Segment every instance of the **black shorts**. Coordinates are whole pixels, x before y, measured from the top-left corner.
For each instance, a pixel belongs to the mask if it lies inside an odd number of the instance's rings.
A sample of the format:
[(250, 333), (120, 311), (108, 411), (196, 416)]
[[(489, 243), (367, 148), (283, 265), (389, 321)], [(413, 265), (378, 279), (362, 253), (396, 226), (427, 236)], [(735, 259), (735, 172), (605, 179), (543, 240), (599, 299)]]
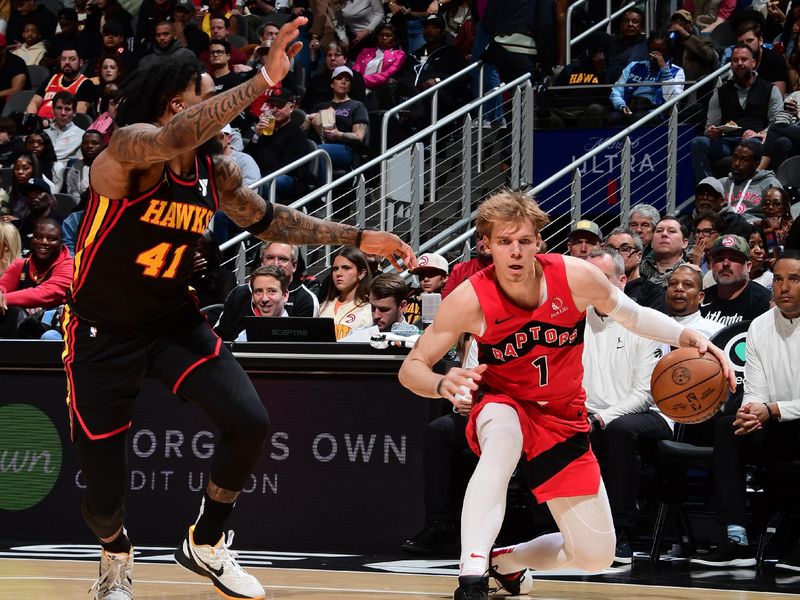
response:
[(180, 395), (180, 386), (188, 374), (205, 362), (217, 359), (225, 349), (222, 342), (196, 308), (188, 306), (155, 333), (127, 332), (104, 330), (102, 326), (91, 325), (68, 308), (64, 312), (65, 348), (63, 357), (67, 379), (67, 399), (73, 436), (75, 425), (80, 426), (90, 440), (103, 439), (125, 431), (130, 427), (134, 401), (146, 376), (161, 380), (175, 395)]

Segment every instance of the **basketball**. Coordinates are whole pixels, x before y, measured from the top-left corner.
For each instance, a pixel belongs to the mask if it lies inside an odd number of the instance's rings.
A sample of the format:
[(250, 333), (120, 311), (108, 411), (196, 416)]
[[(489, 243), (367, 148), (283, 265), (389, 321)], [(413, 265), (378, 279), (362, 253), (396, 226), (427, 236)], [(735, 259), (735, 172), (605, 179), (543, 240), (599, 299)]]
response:
[(715, 356), (708, 352), (701, 357), (696, 348), (680, 348), (667, 353), (657, 364), (651, 376), (651, 390), (654, 401), (663, 414), (677, 422), (689, 424), (704, 422), (718, 412), (727, 398), (727, 381), (723, 374), (722, 366)]

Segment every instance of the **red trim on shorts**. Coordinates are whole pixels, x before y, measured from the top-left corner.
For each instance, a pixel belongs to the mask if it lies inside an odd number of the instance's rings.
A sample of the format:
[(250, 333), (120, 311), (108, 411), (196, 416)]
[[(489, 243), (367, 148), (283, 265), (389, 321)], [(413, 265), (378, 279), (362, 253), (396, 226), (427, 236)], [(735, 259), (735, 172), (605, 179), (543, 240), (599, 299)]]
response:
[[(188, 374), (202, 364), (210, 360), (218, 357), (221, 349), (222, 340), (217, 335), (217, 341), (213, 353), (201, 358), (186, 369), (177, 380), (172, 389), (173, 394), (178, 394), (178, 389)], [(210, 327), (210, 326), (206, 320), (206, 324)]]

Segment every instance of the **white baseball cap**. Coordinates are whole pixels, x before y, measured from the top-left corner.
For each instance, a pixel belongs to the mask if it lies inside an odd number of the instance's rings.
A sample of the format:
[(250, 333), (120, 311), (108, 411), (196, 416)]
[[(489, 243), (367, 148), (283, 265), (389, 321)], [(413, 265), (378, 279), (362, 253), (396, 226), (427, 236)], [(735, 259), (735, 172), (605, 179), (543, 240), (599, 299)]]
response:
[(414, 273), (414, 274), (427, 269), (435, 269), (441, 271), (445, 274), (449, 274), (449, 265), (446, 259), (441, 255), (433, 253), (424, 253), (418, 259), (418, 266), (409, 272)]

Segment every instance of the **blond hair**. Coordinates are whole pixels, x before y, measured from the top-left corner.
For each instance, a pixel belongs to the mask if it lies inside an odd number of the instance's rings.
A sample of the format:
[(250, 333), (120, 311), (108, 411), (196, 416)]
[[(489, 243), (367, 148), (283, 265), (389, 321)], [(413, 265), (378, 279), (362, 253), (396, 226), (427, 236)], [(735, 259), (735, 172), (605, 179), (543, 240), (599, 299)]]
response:
[(476, 228), (478, 235), (490, 237), (494, 226), (498, 224), (520, 224), (526, 221), (532, 222), (538, 233), (550, 221), (549, 216), (541, 210), (534, 199), (518, 191), (504, 189), (488, 198), (479, 206), (476, 218)]
[(18, 229), (12, 224), (8, 222), (0, 222), (0, 274), (4, 272), (13, 261), (21, 257), (21, 240)]

